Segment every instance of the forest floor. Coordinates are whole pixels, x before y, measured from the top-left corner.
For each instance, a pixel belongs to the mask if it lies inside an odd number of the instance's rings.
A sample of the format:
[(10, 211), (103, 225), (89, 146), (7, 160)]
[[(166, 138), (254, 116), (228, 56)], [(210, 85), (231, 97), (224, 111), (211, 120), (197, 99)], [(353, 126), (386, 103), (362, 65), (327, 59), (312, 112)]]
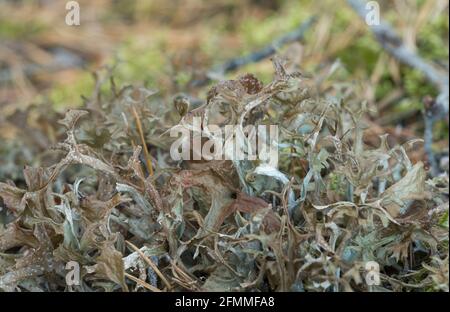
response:
[[(448, 66), (449, 44), (448, 2), (439, 0), (380, 2), (380, 16), (399, 37), (382, 37), (359, 16), (355, 1), (271, 1), (267, 0), (165, 1), (80, 1), (81, 26), (67, 26), (65, 1), (0, 1), (0, 290), (87, 291), (178, 291), (182, 290), (247, 291), (448, 291)], [(195, 114), (221, 126), (276, 125), (279, 130), (277, 167), (259, 160), (175, 161), (169, 151), (175, 140), (167, 132), (190, 124)], [(66, 263), (76, 263), (82, 268), (78, 283), (68, 286)], [(370, 284), (366, 276), (375, 269), (380, 280)], [(431, 67), (415, 66), (411, 58)], [(447, 87), (447, 99), (441, 100)]]

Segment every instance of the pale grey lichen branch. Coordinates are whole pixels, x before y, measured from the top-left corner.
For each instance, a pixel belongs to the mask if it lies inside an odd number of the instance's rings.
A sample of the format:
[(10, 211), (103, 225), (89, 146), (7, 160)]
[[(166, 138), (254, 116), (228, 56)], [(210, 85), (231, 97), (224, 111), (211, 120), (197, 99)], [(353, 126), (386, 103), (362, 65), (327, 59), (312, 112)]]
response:
[(132, 198), (142, 209), (145, 213), (149, 214), (152, 212), (153, 208), (151, 204), (133, 187), (129, 185), (120, 183), (116, 183), (116, 190), (120, 193), (125, 193), (129, 194)]

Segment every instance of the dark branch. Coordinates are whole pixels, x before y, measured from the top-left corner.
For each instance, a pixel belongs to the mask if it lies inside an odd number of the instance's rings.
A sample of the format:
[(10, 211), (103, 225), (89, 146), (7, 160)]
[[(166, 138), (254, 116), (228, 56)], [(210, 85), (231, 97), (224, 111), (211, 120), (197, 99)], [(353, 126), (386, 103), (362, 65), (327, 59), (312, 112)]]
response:
[(428, 96), (423, 99), (424, 107), (424, 149), (429, 163), (431, 168), (431, 172), (432, 176), (437, 176), (440, 170), (435, 154), (432, 148), (433, 141), (433, 132), (434, 126), (436, 119), (436, 115), (435, 111), (436, 107), (436, 101), (429, 96)]
[[(442, 118), (448, 114), (449, 108), (449, 83), (448, 72), (444, 73), (439, 71), (432, 65), (410, 50), (405, 46), (401, 39), (389, 24), (381, 21), (379, 25), (371, 25), (369, 26), (374, 35), (383, 48), (398, 61), (419, 71), (425, 76), (428, 81), (434, 85), (438, 89), (440, 93), (436, 99), (436, 102), (439, 107), (437, 113), (439, 118)], [(349, 4), (358, 15), (363, 19), (365, 19), (367, 13), (365, 1), (357, 0), (347, 0)]]
[(206, 85), (207, 83), (211, 81), (211, 77), (220, 76), (249, 64), (258, 62), (275, 54), (279, 48), (289, 43), (303, 40), (306, 32), (316, 21), (316, 17), (311, 17), (294, 30), (275, 40), (269, 45), (259, 50), (244, 56), (231, 59), (220, 65), (212, 69), (204, 79), (200, 79), (192, 82), (192, 86), (197, 87)]

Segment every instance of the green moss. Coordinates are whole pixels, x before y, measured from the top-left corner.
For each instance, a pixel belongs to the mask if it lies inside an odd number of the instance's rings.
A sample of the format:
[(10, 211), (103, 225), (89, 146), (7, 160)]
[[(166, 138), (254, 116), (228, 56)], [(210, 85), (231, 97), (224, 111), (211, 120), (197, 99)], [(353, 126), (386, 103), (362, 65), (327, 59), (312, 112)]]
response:
[(395, 86), (394, 87), (394, 83), (390, 78), (389, 74), (385, 73), (380, 80), (380, 81), (376, 87), (376, 91), (375, 93), (376, 99), (381, 99), (383, 98), (391, 92)]
[(342, 62), (349, 71), (350, 72), (355, 73), (359, 71), (363, 71), (367, 77), (373, 70), (378, 59), (380, 55), (381, 50), (378, 44), (372, 37), (368, 36), (363, 36), (354, 41), (347, 49), (342, 51), (338, 53), (337, 57), (341, 59)]
[(54, 105), (55, 109), (61, 109), (67, 107), (76, 107), (82, 105), (81, 95), (88, 95), (92, 93), (94, 86), (94, 80), (91, 74), (86, 72), (80, 76), (74, 84), (55, 85), (49, 93), (48, 96)]
[(118, 85), (137, 81), (142, 82), (146, 85), (156, 85), (159, 80), (158, 76), (163, 76), (167, 71), (168, 59), (164, 52), (165, 51), (163, 39), (157, 39), (155, 43), (150, 46), (136, 39), (130, 39), (119, 47), (118, 53), (119, 65), (115, 71), (114, 76)]
[(24, 21), (13, 21), (3, 17), (4, 18), (0, 18), (0, 38), (11, 39), (27, 39), (47, 29), (47, 26), (41, 23), (36, 20)]
[(435, 128), (435, 139), (438, 140), (447, 140), (448, 143), (449, 139), (449, 127), (447, 122), (442, 120), (437, 122)]
[(397, 105), (394, 106), (393, 111), (398, 113), (403, 112), (407, 112), (415, 110), (419, 111), (421, 110), (423, 106), (420, 100), (418, 99), (407, 97), (398, 102)]
[(286, 33), (294, 29), (300, 25), (302, 21), (306, 20), (310, 16), (305, 9), (308, 5), (308, 1), (302, 2), (294, 1), (296, 2), (290, 2), (284, 6), (282, 14), (276, 13), (266, 18), (262, 23), (261, 19), (253, 16), (245, 19), (243, 21), (238, 27), (237, 33), (242, 37), (242, 42), (246, 42), (245, 52), (254, 51), (255, 47), (260, 47), (266, 45), (282, 34)]
[(422, 73), (414, 69), (404, 68), (403, 71), (403, 81), (405, 89), (408, 94), (419, 98), (420, 99), (426, 95), (430, 95), (434, 96), (437, 95), (437, 90), (429, 83), (426, 80)]
[(439, 222), (440, 225), (447, 228), (449, 227), (449, 215), (448, 210), (441, 218)]
[(191, 80), (192, 76), (190, 73), (183, 71), (176, 73), (175, 78), (175, 82), (176, 80), (177, 85), (181, 86), (185, 86)]
[(449, 50), (448, 42), (449, 28), (449, 24), (448, 15), (439, 15), (430, 23), (425, 24), (419, 31), (417, 35), (418, 40), (417, 44), (420, 50), (420, 54), (424, 56), (427, 59), (436, 60), (440, 60), (444, 61), (448, 58)]

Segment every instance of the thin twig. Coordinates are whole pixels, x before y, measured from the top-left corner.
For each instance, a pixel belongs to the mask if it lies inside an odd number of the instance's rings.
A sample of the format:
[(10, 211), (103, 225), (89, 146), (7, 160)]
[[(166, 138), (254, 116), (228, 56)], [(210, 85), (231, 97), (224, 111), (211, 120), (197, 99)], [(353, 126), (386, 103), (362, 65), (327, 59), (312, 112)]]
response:
[(154, 175), (153, 174), (153, 171), (152, 164), (148, 150), (145, 140), (141, 122), (136, 110), (134, 106), (132, 106), (132, 112), (134, 116), (139, 134), (140, 136), (141, 142), (143, 146), (143, 149), (145, 157), (146, 165), (150, 176)]
[(211, 81), (212, 77), (221, 76), (227, 73), (249, 64), (258, 62), (271, 56), (276, 53), (279, 48), (289, 43), (303, 40), (306, 32), (316, 21), (316, 17), (314, 16), (309, 18), (292, 31), (278, 38), (268, 45), (256, 51), (241, 57), (233, 58), (218, 66), (212, 69), (205, 78), (193, 81), (191, 86), (196, 87), (204, 86)]
[(432, 148), (433, 141), (433, 130), (436, 118), (436, 114), (434, 112), (436, 102), (432, 98), (427, 96), (423, 99), (424, 105), (424, 149), (428, 159), (431, 168), (431, 172), (432, 176), (437, 176), (439, 173), (439, 166)]
[(158, 267), (136, 246), (130, 242), (128, 241), (125, 242), (136, 252), (140, 255), (143, 259), (155, 272), (161, 279), (162, 281), (166, 286), (169, 290), (173, 287), (171, 285), (169, 282), (165, 277), (160, 271)]
[(162, 292), (161, 290), (157, 288), (134, 276), (130, 274), (125, 272), (125, 276), (130, 279), (137, 283), (138, 284), (151, 291), (156, 292)]
[[(436, 113), (440, 119), (448, 114), (449, 108), (449, 83), (448, 72), (443, 72), (439, 71), (431, 64), (409, 49), (398, 35), (387, 22), (380, 21), (379, 25), (368, 25), (378, 41), (386, 51), (401, 63), (411, 67), (421, 72), (427, 80), (431, 83), (438, 89), (440, 93), (436, 99), (439, 109)], [(358, 15), (363, 19), (365, 19), (368, 12), (366, 8), (366, 2), (361, 0), (346, 0), (349, 4)]]

